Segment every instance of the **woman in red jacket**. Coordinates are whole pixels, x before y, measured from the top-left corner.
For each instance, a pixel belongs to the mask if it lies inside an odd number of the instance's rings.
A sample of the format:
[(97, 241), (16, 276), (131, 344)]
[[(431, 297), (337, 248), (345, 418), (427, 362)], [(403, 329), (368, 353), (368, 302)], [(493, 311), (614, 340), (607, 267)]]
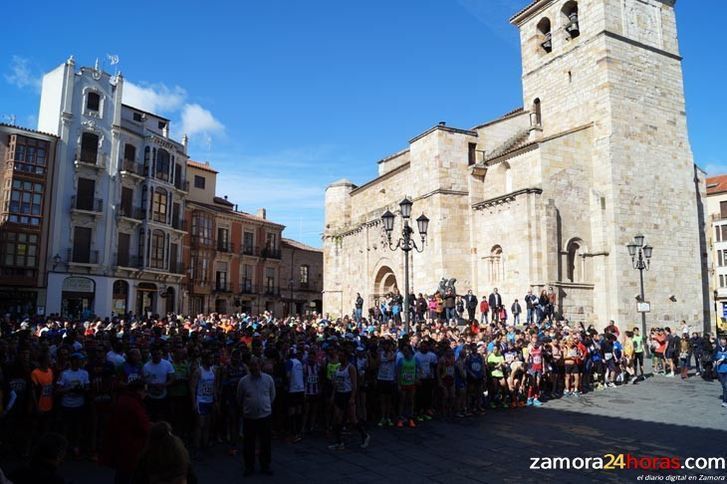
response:
[(142, 451), (146, 444), (149, 432), (150, 422), (143, 403), (145, 391), (142, 380), (136, 380), (131, 382), (120, 396), (109, 420), (105, 437), (102, 458), (102, 462), (116, 471), (114, 484), (129, 484), (136, 468)]

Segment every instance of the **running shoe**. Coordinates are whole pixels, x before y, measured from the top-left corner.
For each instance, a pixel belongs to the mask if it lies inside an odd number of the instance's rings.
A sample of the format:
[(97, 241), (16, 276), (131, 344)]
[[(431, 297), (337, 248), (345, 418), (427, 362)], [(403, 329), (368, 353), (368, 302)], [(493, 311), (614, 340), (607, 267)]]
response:
[(425, 421), (430, 421), (432, 420), (432, 416), (431, 416), (427, 414), (423, 415), (424, 422)]
[(721, 406), (727, 408), (727, 402), (722, 402)]
[(383, 418), (378, 422), (377, 426), (379, 427), (383, 427), (386, 423), (386, 420)]
[(533, 400), (532, 398), (528, 398), (526, 404), (526, 406), (532, 406), (533, 404)]
[(538, 399), (537, 398), (533, 400), (532, 405), (536, 407), (540, 407), (542, 406), (542, 402)]
[(518, 402), (514, 400), (511, 403), (511, 408), (517, 408), (518, 406)]
[(403, 422), (400, 418), (398, 421), (397, 419), (396, 426), (398, 428), (403, 428)]
[(345, 446), (344, 443), (335, 443), (330, 445), (327, 447), (331, 450), (337, 450), (335, 451), (345, 450)]
[(394, 426), (394, 422), (390, 419), (387, 419), (386, 422), (387, 426), (391, 427)]
[(416, 424), (414, 420), (410, 418), (408, 422), (409, 429), (410, 428), (416, 428)]
[(526, 405), (525, 401), (521, 400), (518, 403), (519, 408), (524, 408)]
[(363, 450), (364, 449), (368, 448), (370, 442), (371, 436), (371, 435), (367, 433), (362, 442), (360, 446)]

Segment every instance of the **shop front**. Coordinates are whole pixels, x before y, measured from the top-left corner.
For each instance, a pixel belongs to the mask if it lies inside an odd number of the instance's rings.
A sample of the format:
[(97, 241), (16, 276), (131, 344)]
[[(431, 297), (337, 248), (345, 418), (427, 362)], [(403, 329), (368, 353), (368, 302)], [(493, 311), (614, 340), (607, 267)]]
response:
[(95, 282), (91, 278), (71, 276), (64, 279), (62, 284), (61, 307), (61, 313), (63, 317), (78, 320), (90, 318), (94, 313), (95, 289)]

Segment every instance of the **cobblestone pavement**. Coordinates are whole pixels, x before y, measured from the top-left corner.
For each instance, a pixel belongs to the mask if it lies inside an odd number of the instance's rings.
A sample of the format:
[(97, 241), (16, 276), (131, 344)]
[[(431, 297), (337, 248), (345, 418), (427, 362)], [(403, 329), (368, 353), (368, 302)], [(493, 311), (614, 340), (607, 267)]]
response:
[[(718, 382), (707, 383), (697, 376), (686, 380), (656, 376), (638, 384), (603, 390), (577, 398), (572, 397), (548, 402), (542, 407), (507, 410), (490, 410), (485, 416), (447, 421), (436, 420), (421, 425), (416, 429), (373, 429), (370, 449), (359, 449), (356, 434), (349, 436), (351, 445), (344, 451), (329, 451), (324, 437), (312, 437), (297, 444), (274, 443), (273, 456), (274, 477), (255, 475), (244, 481), (277, 483), (290, 482), (333, 483), (396, 482), (409, 484), (421, 482), (463, 483), (474, 482), (588, 482), (596, 479), (611, 482), (636, 482), (637, 476), (657, 472), (622, 470), (603, 471), (591, 470), (529, 470), (531, 457), (578, 457), (601, 456), (607, 453), (629, 453), (640, 456), (727, 456), (727, 409), (721, 407), (719, 397), (721, 389)], [(202, 483), (243, 482), (239, 458), (227, 456), (223, 448), (216, 448), (194, 467)], [(67, 462), (62, 471), (77, 484), (113, 482), (112, 474), (107, 470), (86, 462)], [(689, 471), (694, 475), (704, 474), (725, 475), (725, 471)]]

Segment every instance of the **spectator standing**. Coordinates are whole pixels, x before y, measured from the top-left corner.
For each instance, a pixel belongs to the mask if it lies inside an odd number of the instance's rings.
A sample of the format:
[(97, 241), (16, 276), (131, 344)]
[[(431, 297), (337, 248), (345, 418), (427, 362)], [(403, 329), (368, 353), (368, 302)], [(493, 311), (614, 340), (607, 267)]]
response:
[(532, 292), (532, 288), (529, 288), (526, 295), (524, 298), (526, 305), (526, 323), (529, 324), (533, 323), (535, 320), (535, 308), (539, 299)]
[(489, 306), (492, 310), (492, 318), (493, 322), (499, 322), (499, 315), (498, 311), (502, 303), (502, 296), (498, 293), (498, 289), (494, 288), (492, 293), (489, 295), (488, 300)]
[(723, 335), (719, 337), (719, 342), (716, 346), (713, 357), (714, 365), (714, 369), (722, 386), (722, 407), (727, 407), (727, 337)]
[(275, 384), (271, 376), (261, 372), (260, 360), (254, 356), (250, 361), (249, 366), (250, 373), (240, 380), (237, 390), (237, 399), (243, 410), (243, 424), (244, 432), (243, 453), (245, 470), (243, 475), (248, 476), (254, 473), (256, 444), (259, 440), (259, 461), (262, 474), (272, 475), (271, 464), (271, 420), (272, 406), (276, 397)]
[(515, 325), (520, 324), (520, 315), (522, 311), (521, 305), (519, 304), (518, 299), (515, 299), (514, 302), (511, 307), (511, 312), (513, 319), (513, 324)]
[(354, 316), (356, 323), (360, 323), (362, 316), (363, 307), (364, 301), (360, 293), (356, 293), (355, 306), (355, 311)]
[(480, 323), (484, 325), (485, 325), (489, 324), (488, 317), (489, 310), (490, 308), (489, 303), (486, 296), (483, 296), (483, 297), (480, 303), (480, 310), (481, 314)]
[(476, 296), (472, 292), (472, 290), (468, 290), (468, 291), (464, 298), (465, 304), (466, 309), (468, 314), (468, 322), (472, 323), (475, 319), (475, 312), (477, 308), (478, 301)]

